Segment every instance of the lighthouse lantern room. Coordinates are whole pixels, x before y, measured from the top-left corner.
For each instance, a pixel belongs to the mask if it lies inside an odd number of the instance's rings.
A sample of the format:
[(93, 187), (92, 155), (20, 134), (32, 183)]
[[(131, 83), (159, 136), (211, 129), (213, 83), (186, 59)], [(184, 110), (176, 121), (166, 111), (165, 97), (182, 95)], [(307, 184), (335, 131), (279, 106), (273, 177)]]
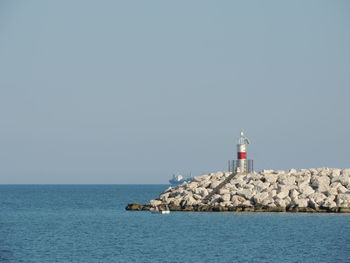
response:
[(244, 135), (243, 131), (241, 131), (240, 136), (237, 143), (237, 160), (230, 160), (228, 166), (229, 171), (235, 173), (248, 173), (253, 172), (253, 160), (248, 160), (247, 157), (247, 145), (251, 143), (250, 142), (248, 138)]

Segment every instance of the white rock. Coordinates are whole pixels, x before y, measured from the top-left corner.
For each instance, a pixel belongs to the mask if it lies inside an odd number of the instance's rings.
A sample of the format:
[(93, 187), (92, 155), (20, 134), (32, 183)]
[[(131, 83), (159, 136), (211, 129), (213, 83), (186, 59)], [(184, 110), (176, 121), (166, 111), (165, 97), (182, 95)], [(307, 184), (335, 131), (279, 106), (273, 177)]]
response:
[(168, 199), (168, 203), (173, 205), (178, 206), (180, 205), (180, 202), (181, 200), (174, 198), (170, 198), (172, 199)]
[(221, 196), (223, 197), (221, 197), (223, 201), (230, 201), (231, 199), (231, 194), (227, 193), (223, 195)]
[(287, 190), (283, 190), (278, 193), (276, 197), (279, 199), (283, 199), (289, 195), (289, 189)]
[(338, 194), (338, 188), (333, 187), (335, 188), (330, 187), (324, 194), (328, 196), (334, 196)]
[(204, 189), (200, 191), (200, 195), (203, 197), (205, 197), (209, 194), (208, 190), (204, 188)]
[(333, 177), (332, 179), (332, 183), (338, 182), (342, 184), (344, 186), (348, 186), (346, 185), (350, 184), (350, 177), (343, 174), (342, 175)]
[(299, 207), (306, 208), (308, 205), (308, 200), (306, 199), (295, 199), (293, 203)]
[(271, 184), (277, 183), (276, 182), (278, 178), (279, 177), (275, 174), (267, 174), (262, 178), (265, 178), (265, 181)]
[(317, 193), (317, 192), (312, 194), (308, 197), (314, 200), (317, 204), (318, 205), (320, 206), (323, 205), (324, 202), (327, 198), (328, 197), (321, 193)]
[(212, 181), (210, 185), (210, 188), (213, 189), (217, 187), (220, 183), (219, 181)]
[(349, 207), (350, 205), (350, 194), (338, 194), (337, 198), (336, 203), (338, 207)]
[(244, 197), (244, 198), (249, 200), (254, 196), (256, 192), (253, 191), (249, 189), (245, 189), (237, 191), (237, 194)]
[(220, 202), (219, 205), (219, 206), (226, 207), (232, 206), (232, 203), (228, 201), (222, 201), (224, 202)]
[(210, 176), (209, 178), (209, 175), (202, 175), (200, 176), (195, 176), (194, 179), (195, 182), (201, 182), (209, 180)]
[(299, 186), (299, 192), (303, 194), (304, 196), (308, 196), (314, 193), (315, 192), (312, 187), (311, 187), (308, 185), (304, 186), (306, 187), (300, 188)]
[(314, 209), (318, 209), (319, 207), (319, 206), (315, 200), (311, 198), (309, 198), (308, 201), (309, 208), (310, 207)]
[(296, 190), (295, 189), (291, 189), (293, 190), (290, 190), (290, 194), (289, 195), (292, 200), (293, 200), (297, 199), (300, 193)]
[(243, 189), (246, 189), (253, 190), (254, 186), (255, 185), (249, 184), (245, 184), (243, 187)]
[(161, 194), (159, 197), (160, 200), (164, 202), (167, 202), (167, 200), (169, 197), (170, 193), (168, 191), (167, 193)]
[(238, 206), (242, 204), (242, 203), (246, 201), (246, 199), (242, 197), (237, 195), (233, 195), (231, 198), (231, 203), (232, 201), (233, 206)]
[(210, 186), (211, 182), (210, 180), (207, 180), (203, 181), (199, 183), (199, 187), (208, 188)]
[(158, 206), (162, 204), (162, 201), (158, 200), (150, 200), (149, 203), (153, 206)]
[(311, 179), (311, 183), (312, 187), (319, 188), (323, 186), (324, 185), (325, 185), (329, 186), (330, 184), (330, 178), (327, 176), (313, 176)]
[(230, 194), (230, 191), (228, 189), (222, 188), (218, 191), (218, 194), (222, 195), (226, 194)]
[(191, 196), (187, 196), (183, 199), (186, 203), (186, 205), (190, 205), (189, 206), (199, 203)]
[(293, 168), (289, 170), (288, 174), (293, 174), (297, 173), (297, 170)]
[(333, 169), (331, 175), (332, 179), (334, 177), (340, 176), (341, 172), (341, 169)]
[(295, 184), (295, 180), (296, 180), (295, 176), (289, 175), (283, 175), (278, 178), (278, 182), (283, 185), (293, 185)]
[(277, 191), (275, 190), (270, 190), (272, 191), (268, 191), (268, 192), (270, 198), (274, 198), (277, 194)]
[(253, 196), (253, 199), (256, 204), (261, 204), (263, 201), (264, 200), (268, 198), (269, 197), (269, 193), (267, 192), (260, 192), (262, 193), (258, 193)]
[(235, 192), (237, 190), (236, 186), (231, 184), (232, 183), (228, 183), (223, 187), (226, 189), (230, 190), (230, 191), (234, 190)]
[(190, 182), (188, 185), (188, 188), (192, 189), (198, 187), (198, 182), (192, 181), (194, 182)]
[(348, 190), (348, 189), (342, 185), (340, 185), (337, 189), (339, 194), (343, 194), (349, 191)]
[(332, 171), (328, 168), (321, 168), (317, 170), (319, 171), (318, 175), (322, 177), (323, 176), (327, 176), (327, 178), (330, 174), (331, 176)]
[(195, 200), (201, 200), (202, 198), (202, 196), (197, 194), (194, 194), (193, 197)]
[(253, 206), (251, 202), (248, 200), (245, 201), (241, 204), (248, 207), (252, 207)]
[(276, 206), (274, 202), (274, 199), (269, 196), (268, 198), (261, 200), (260, 204), (264, 206), (274, 207)]
[(321, 206), (329, 208), (333, 208), (336, 207), (336, 202), (327, 200), (323, 203), (323, 205)]
[(261, 173), (262, 174), (269, 174), (274, 173), (274, 170), (270, 170), (264, 169), (266, 170), (262, 170)]
[(350, 177), (350, 169), (343, 169), (342, 171), (342, 175), (344, 175), (348, 177)]
[(217, 194), (214, 194), (211, 198), (212, 202), (220, 201), (221, 199), (221, 195)]
[(296, 178), (296, 182), (299, 186), (303, 184), (309, 184), (311, 177), (309, 174), (300, 174), (295, 177)]
[(278, 207), (286, 207), (287, 205), (285, 200), (277, 198), (275, 201), (275, 205)]
[(273, 173), (275, 174), (282, 175), (286, 173), (284, 170), (274, 170)]

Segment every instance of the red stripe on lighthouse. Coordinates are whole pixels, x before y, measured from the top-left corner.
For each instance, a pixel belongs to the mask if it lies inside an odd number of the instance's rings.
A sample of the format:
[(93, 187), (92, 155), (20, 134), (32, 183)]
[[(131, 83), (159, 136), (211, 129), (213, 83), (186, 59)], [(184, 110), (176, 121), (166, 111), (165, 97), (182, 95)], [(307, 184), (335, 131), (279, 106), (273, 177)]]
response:
[(238, 159), (246, 159), (246, 152), (238, 152)]

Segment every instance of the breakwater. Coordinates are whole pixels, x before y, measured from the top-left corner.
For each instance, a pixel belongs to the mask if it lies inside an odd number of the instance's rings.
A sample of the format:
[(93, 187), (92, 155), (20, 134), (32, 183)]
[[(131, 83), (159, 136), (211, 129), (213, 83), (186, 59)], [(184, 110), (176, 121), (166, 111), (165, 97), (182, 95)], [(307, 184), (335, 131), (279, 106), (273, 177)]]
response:
[(278, 170), (264, 170), (257, 173), (255, 172), (247, 174), (233, 174), (226, 172), (217, 172), (194, 177), (193, 182), (187, 182), (175, 187), (170, 187), (160, 194), (158, 198), (150, 200), (148, 204), (141, 204), (131, 203), (127, 205), (126, 210), (148, 210), (152, 207), (162, 205), (168, 205), (171, 211), (209, 211), (218, 212), (233, 211), (238, 212), (242, 211), (247, 212), (339, 212), (350, 213), (350, 169), (322, 168), (315, 169), (302, 169), (300, 170), (292, 169), (288, 171)]

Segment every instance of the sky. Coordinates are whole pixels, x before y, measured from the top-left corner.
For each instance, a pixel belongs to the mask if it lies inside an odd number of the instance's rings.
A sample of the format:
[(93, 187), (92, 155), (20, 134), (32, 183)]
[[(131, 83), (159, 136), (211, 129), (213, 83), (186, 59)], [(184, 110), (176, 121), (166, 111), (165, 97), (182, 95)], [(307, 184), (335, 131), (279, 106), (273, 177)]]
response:
[(0, 5), (0, 184), (140, 184), (167, 183), (173, 173), (198, 175), (227, 169), (227, 160), (236, 158), (236, 141), (242, 129), (251, 141), (247, 157), (254, 160), (255, 170), (329, 167), (350, 168), (350, 2), (317, 0), (299, 1), (206, 1), (202, 0), (180, 1), (88, 1), (84, 0), (38, 1), (1, 0)]

